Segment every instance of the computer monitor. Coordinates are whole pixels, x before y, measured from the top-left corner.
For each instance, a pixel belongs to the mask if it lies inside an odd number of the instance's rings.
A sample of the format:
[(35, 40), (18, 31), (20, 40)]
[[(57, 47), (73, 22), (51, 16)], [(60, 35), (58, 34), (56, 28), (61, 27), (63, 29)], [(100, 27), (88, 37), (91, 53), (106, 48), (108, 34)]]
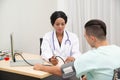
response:
[[(50, 64), (44, 64), (46, 61), (41, 58), (39, 59), (28, 59), (26, 60), (23, 55), (22, 57), (22, 54), (16, 53), (15, 54), (14, 47), (14, 41), (13, 43), (14, 39), (13, 41), (14, 37), (13, 39), (13, 33), (10, 34), (10, 39), (11, 51), (11, 55), (12, 61), (10, 61), (10, 66), (28, 66), (33, 65), (37, 63), (39, 63), (45, 65), (52, 65)], [(22, 60), (20, 60), (16, 58), (15, 57), (16, 54), (19, 54), (22, 58)]]
[(13, 39), (13, 33), (10, 34), (10, 39), (11, 51), (11, 55), (13, 62), (16, 62), (14, 54), (14, 50)]

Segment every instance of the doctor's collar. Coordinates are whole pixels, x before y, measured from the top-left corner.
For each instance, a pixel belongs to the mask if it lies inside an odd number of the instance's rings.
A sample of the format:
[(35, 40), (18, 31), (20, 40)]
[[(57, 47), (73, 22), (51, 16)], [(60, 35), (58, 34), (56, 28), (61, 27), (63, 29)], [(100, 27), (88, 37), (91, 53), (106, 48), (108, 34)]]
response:
[[(56, 35), (56, 30), (53, 30), (53, 34)], [(64, 30), (63, 33), (63, 37), (64, 35), (64, 34), (68, 31)]]

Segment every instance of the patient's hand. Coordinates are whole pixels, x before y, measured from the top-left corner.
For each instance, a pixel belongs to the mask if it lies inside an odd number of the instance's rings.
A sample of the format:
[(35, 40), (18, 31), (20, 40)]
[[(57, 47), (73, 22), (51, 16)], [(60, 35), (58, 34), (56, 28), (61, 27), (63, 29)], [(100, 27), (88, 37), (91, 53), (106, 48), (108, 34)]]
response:
[(82, 75), (82, 80), (87, 80), (87, 79), (86, 75)]
[(54, 65), (57, 65), (58, 63), (58, 59), (56, 57), (52, 56), (53, 57), (48, 60)]
[(35, 64), (33, 68), (35, 70), (42, 70), (43, 65), (39, 64)]
[(74, 61), (76, 59), (73, 57), (67, 57), (67, 59), (65, 61), (66, 63)]

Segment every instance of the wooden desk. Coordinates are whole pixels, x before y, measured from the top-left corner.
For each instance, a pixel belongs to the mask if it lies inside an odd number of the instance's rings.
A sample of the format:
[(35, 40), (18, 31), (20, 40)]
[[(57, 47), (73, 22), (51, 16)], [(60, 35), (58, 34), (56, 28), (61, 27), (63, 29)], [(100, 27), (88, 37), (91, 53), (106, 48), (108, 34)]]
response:
[[(11, 67), (10, 65), (10, 61), (1, 60), (0, 63), (0, 71), (3, 71), (13, 73), (19, 74), (32, 77), (38, 78), (42, 79), (47, 77), (51, 75), (52, 74), (50, 74), (46, 72), (33, 70), (33, 66), (23, 66), (19, 67), (21, 66), (17, 67)], [(41, 58), (40, 55), (32, 54), (22, 53), (22, 55), (23, 55), (25, 59), (37, 59)], [(20, 57), (21, 56), (16, 56), (19, 57)], [(21, 58), (19, 58), (19, 59), (20, 59)], [(1, 76), (1, 75), (0, 74), (0, 76)]]

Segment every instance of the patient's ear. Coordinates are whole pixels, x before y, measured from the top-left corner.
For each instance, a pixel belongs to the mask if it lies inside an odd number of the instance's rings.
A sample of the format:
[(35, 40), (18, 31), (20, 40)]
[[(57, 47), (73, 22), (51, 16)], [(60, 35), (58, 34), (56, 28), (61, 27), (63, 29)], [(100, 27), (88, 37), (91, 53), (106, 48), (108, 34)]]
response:
[(97, 38), (94, 36), (90, 35), (90, 39), (95, 42), (96, 42)]

